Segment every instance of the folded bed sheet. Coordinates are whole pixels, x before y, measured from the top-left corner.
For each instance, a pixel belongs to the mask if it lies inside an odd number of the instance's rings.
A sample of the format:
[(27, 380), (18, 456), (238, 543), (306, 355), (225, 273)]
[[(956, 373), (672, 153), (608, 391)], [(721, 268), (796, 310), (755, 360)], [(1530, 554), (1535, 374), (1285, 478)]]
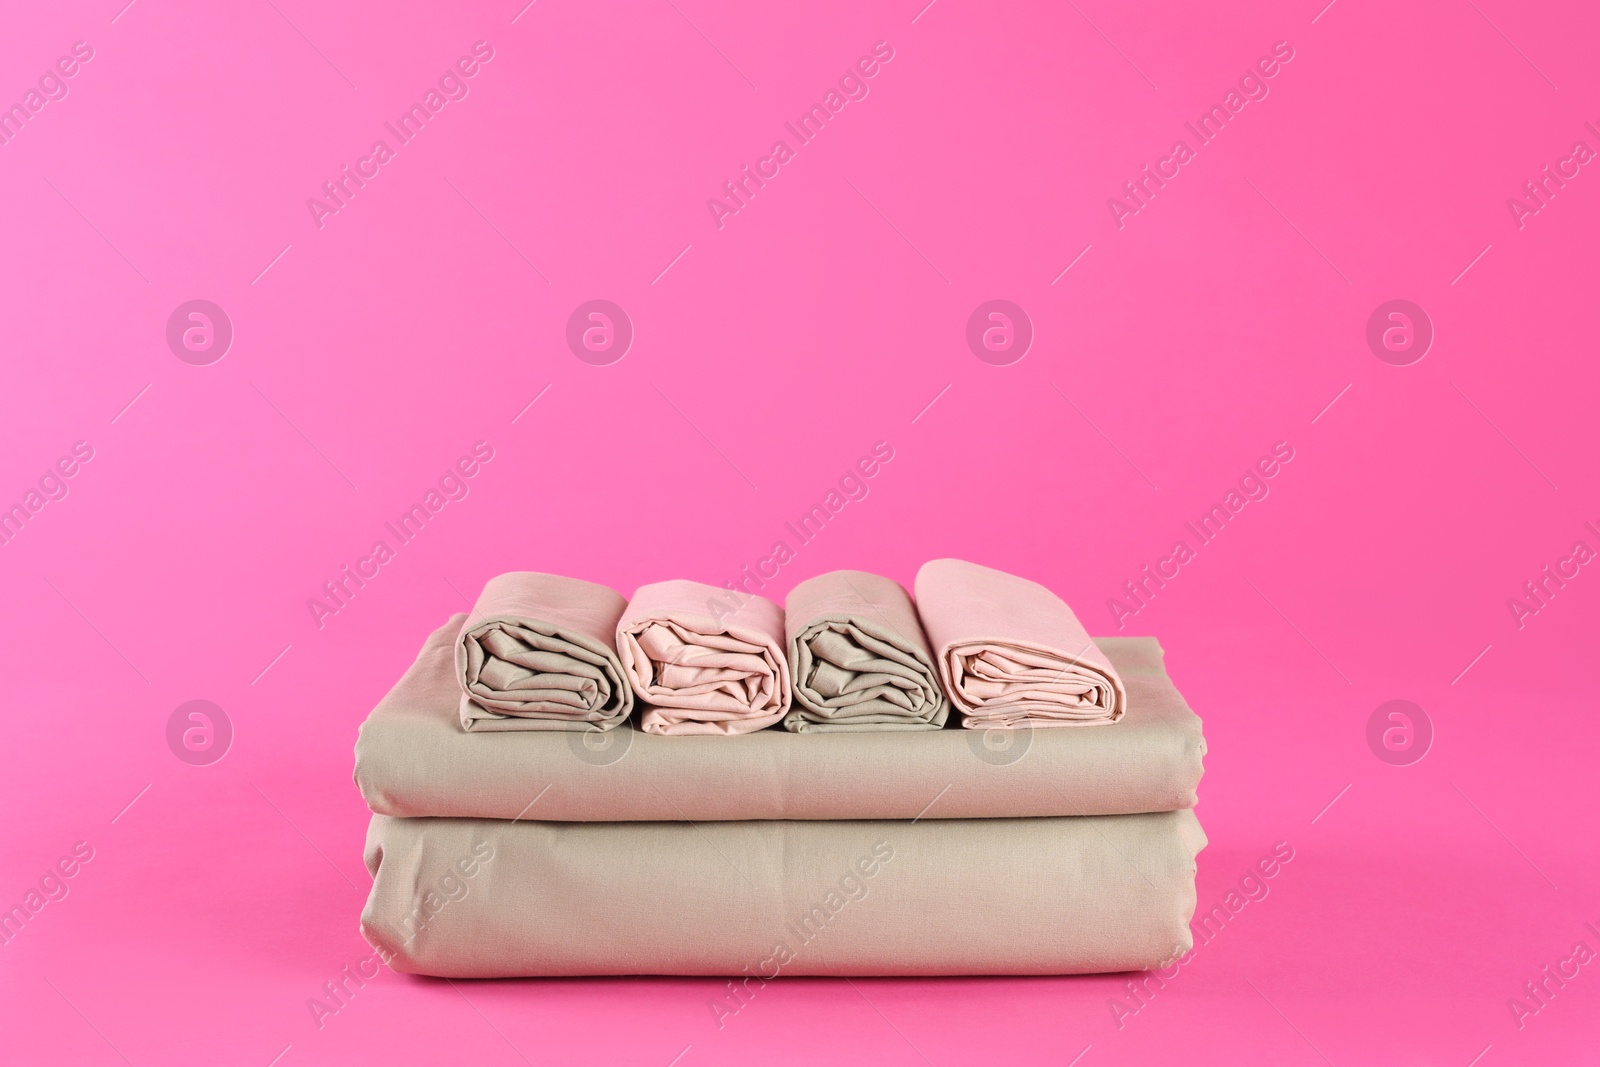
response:
[(1165, 811), (1194, 806), (1205, 747), (1200, 722), (1166, 676), (1159, 644), (1152, 638), (1101, 638), (1105, 652), (1128, 687), (1127, 713), (1114, 728), (1101, 730), (962, 730), (808, 733), (766, 730), (741, 736), (659, 737), (625, 724), (603, 733), (466, 733), (457, 722), (451, 643), (463, 617), (455, 616), (429, 638), (414, 663), (363, 724), (356, 747), (355, 778), (370, 808), (379, 814), (563, 821), (984, 818), (1091, 815)]
[(726, 590), (696, 582), (679, 580), (640, 586), (624, 612), (617, 631), (618, 650), (637, 697), (647, 705), (640, 722), (644, 732), (667, 735), (745, 734), (780, 721), (790, 705), (790, 678), (783, 650), (783, 610), (767, 599), (750, 595), (730, 614), (711, 607), (726, 602)]
[(1090, 726), (1114, 723), (1124, 715), (1128, 699), (1119, 673), (1089, 636), (1065, 602), (1042, 585), (998, 570), (951, 558), (925, 562), (914, 580), (920, 615), (949, 695), (969, 728)]
[(794, 703), (783, 724), (794, 732), (926, 730), (942, 728), (949, 712), (928, 644), (909, 594), (895, 581), (866, 572), (839, 570), (810, 579), (791, 589), (784, 608)]
[(604, 586), (567, 577), (529, 572), (512, 572), (491, 579), (460, 626), (455, 641), (455, 664), (461, 725), (468, 731), (574, 731), (611, 729), (631, 715), (634, 700), (615, 650), (615, 630), (627, 602), (620, 594)]
[(1192, 811), (1102, 817), (983, 820), (593, 824), (373, 817), (364, 856), (375, 882), (361, 917), (362, 933), (396, 971), (460, 978), (602, 975), (724, 975), (759, 983), (783, 975), (1040, 975), (1106, 972), (1165, 966), (1191, 948), (1195, 861), (1206, 840)]

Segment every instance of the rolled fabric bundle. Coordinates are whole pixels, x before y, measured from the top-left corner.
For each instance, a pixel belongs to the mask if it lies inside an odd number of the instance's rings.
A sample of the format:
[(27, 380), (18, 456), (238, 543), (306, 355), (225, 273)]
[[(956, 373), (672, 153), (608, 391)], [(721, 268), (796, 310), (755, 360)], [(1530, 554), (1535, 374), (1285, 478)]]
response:
[(633, 694), (617, 656), (614, 633), (627, 601), (611, 588), (577, 579), (531, 572), (512, 572), (490, 579), (457, 633), (455, 644), (455, 674), (461, 689), (459, 710), (462, 727), (468, 731), (561, 731), (608, 730), (624, 722), (633, 709)]
[(1031, 728), (1103, 725), (1117, 722), (1124, 714), (1127, 700), (1122, 679), (1064, 602), (1042, 584), (955, 558), (924, 563), (914, 582), (918, 608), (949, 696), (962, 715), (966, 728)]
[(865, 572), (841, 570), (811, 578), (792, 589), (785, 603), (786, 640), (793, 684), (794, 705), (784, 719), (785, 728), (794, 732), (814, 732), (940, 729), (949, 715), (928, 642), (908, 593), (894, 580)]
[(783, 610), (763, 597), (746, 595), (736, 610), (724, 613), (719, 605), (728, 603), (727, 590), (685, 579), (640, 586), (615, 629), (617, 651), (635, 695), (647, 706), (639, 724), (648, 733), (670, 735), (751, 733), (778, 722), (790, 706), (790, 673), (781, 645), (784, 635)]

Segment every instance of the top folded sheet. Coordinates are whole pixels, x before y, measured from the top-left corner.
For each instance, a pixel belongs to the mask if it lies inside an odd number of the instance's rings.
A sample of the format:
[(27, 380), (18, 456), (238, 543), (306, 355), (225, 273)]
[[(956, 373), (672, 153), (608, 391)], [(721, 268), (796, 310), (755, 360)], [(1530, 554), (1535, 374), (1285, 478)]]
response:
[(354, 776), (371, 810), (380, 814), (569, 821), (677, 821), (974, 818), (1121, 814), (1192, 808), (1205, 750), (1201, 724), (1164, 673), (1160, 645), (1152, 638), (1102, 638), (1099, 646), (1127, 686), (1126, 714), (1113, 730), (1008, 729), (792, 733), (770, 729), (739, 736), (660, 737), (626, 724), (605, 732), (467, 734), (455, 720), (459, 689), (453, 678), (452, 641), (463, 617), (458, 615), (430, 637), (412, 666), (361, 726)]
[(1063, 600), (1042, 585), (1014, 575), (961, 560), (943, 559), (926, 562), (917, 573), (915, 588), (918, 608), (947, 690), (968, 728), (1053, 727), (1103, 725), (1117, 722), (1123, 715), (1128, 701), (1121, 678)]
[(456, 639), (456, 672), (461, 691), (459, 708), (462, 727), (470, 731), (575, 731), (613, 728), (630, 717), (634, 698), (615, 652), (615, 628), (627, 603), (621, 595), (604, 586), (572, 578), (532, 572), (512, 572), (490, 579), (461, 626)]

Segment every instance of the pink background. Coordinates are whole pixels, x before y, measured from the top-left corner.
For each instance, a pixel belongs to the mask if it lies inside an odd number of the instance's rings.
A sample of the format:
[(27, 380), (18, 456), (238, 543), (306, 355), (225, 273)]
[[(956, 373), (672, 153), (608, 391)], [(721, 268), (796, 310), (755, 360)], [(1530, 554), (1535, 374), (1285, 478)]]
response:
[[(1594, 651), (1600, 580), (1588, 565), (1520, 629), (1506, 601), (1599, 524), (1593, 297), (1600, 180), (1588, 165), (1521, 228), (1506, 202), (1600, 123), (1594, 16), (1581, 5), (1476, 0), (1203, 5), (741, 4), (710, 0), (362, 5), (98, 0), (17, 8), (0, 43), (0, 102), (18, 101), (80, 39), (94, 55), (0, 150), (5, 239), (0, 265), (0, 506), (18, 502), (77, 440), (94, 455), (0, 552), (6, 718), (0, 904), (9, 908), (80, 840), (94, 856), (0, 953), (0, 1062), (100, 1064), (593, 1063), (1013, 1063), (1534, 1064), (1594, 1062), (1600, 1043), (1600, 963), (1590, 963), (1520, 1028), (1507, 1002), (1600, 925)], [(449, 983), (383, 973), (319, 1029), (305, 1002), (368, 950), (357, 932), (366, 812), (350, 778), (355, 728), (433, 628), (498, 571), (539, 568), (632, 588), (665, 577), (733, 579), (880, 439), (895, 457), (766, 588), (776, 598), (804, 577), (846, 565), (910, 580), (921, 560), (951, 554), (1026, 574), (1061, 592), (1095, 633), (1116, 632), (1107, 603), (1279, 440), (1295, 459), (1121, 631), (1157, 635), (1210, 740), (1198, 895), (1205, 910), (1280, 840), (1296, 858), (1120, 1030), (1107, 1004), (1129, 977), (777, 983), (719, 1031), (707, 1004), (722, 982), (671, 979)], [(469, 86), (320, 230), (306, 204), (479, 39), (494, 49)], [(305, 604), (480, 439), (495, 459), (320, 630)], [(719, 230), (706, 204), (879, 40), (895, 51), (855, 101)], [(1106, 204), (1280, 40), (1295, 57), (1121, 230)], [(972, 309), (995, 297), (1021, 305), (1037, 334), (1020, 363), (988, 366), (963, 340)], [(637, 336), (620, 363), (580, 362), (563, 341), (569, 314), (592, 297), (624, 307)], [(221, 762), (190, 767), (167, 748), (167, 717), (191, 698), (220, 704), (237, 734)], [(1392, 367), (1366, 346), (1368, 315), (1396, 297), (1419, 303), (1437, 332), (1421, 362)], [(1367, 718), (1387, 699), (1416, 701), (1436, 733), (1424, 760), (1392, 767), (1367, 747)], [(220, 362), (190, 366), (164, 340), (172, 310), (199, 297), (225, 308), (236, 337)]]

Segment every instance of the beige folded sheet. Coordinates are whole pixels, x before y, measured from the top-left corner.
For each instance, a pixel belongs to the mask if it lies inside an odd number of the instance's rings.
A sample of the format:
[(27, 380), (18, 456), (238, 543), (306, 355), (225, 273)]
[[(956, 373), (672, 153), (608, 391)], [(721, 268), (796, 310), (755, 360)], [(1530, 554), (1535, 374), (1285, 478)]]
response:
[(794, 732), (928, 730), (942, 728), (949, 714), (926, 637), (908, 593), (895, 581), (865, 572), (839, 570), (804, 581), (790, 591), (784, 607), (794, 704), (784, 721), (785, 728)]
[(617, 629), (616, 642), (621, 660), (637, 697), (646, 705), (640, 724), (646, 733), (673, 735), (737, 735), (759, 730), (780, 720), (790, 705), (790, 676), (782, 646), (784, 628), (782, 608), (763, 597), (747, 596), (735, 611), (720, 614), (714, 606), (727, 604), (727, 591), (697, 582), (678, 580), (640, 586), (626, 608)]
[(1196, 855), (1207, 842), (1192, 811), (1102, 817), (984, 820), (588, 824), (373, 817), (364, 854), (375, 883), (361, 917), (362, 933), (396, 971), (460, 978), (647, 974), (732, 976), (756, 983), (787, 975), (1045, 975), (1133, 970), (1166, 965), (1190, 948)]
[(958, 559), (939, 559), (922, 565), (914, 582), (918, 608), (950, 699), (963, 714), (963, 726), (976, 729), (1104, 725), (1117, 722), (1125, 713), (1127, 698), (1121, 677), (1066, 604), (1046, 587), (1020, 577)]
[(1164, 672), (1160, 645), (1152, 638), (1102, 638), (1105, 652), (1128, 687), (1127, 713), (1115, 728), (1100, 730), (961, 730), (807, 733), (767, 730), (741, 736), (659, 737), (625, 724), (604, 733), (465, 733), (456, 718), (459, 690), (453, 679), (452, 641), (463, 617), (458, 615), (430, 636), (414, 663), (362, 725), (356, 747), (355, 778), (371, 810), (387, 815), (517, 818), (538, 795), (538, 818), (553, 821), (989, 818), (1163, 811), (1194, 806), (1205, 748), (1201, 724)]
[(461, 726), (468, 731), (589, 731), (611, 729), (629, 718), (634, 700), (615, 650), (615, 628), (627, 603), (620, 594), (602, 585), (560, 576), (529, 572), (511, 572), (491, 579), (459, 627), (455, 643), (455, 671), (460, 690), (459, 709)]

